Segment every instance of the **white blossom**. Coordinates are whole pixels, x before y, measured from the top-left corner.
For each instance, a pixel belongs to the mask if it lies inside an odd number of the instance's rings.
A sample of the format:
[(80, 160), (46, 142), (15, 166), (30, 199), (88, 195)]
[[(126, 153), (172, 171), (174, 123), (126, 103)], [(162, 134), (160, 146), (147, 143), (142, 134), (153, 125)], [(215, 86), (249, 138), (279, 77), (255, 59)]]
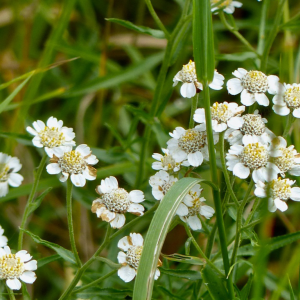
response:
[(0, 248), (5, 246), (7, 245), (7, 241), (8, 241), (7, 237), (2, 234), (4, 234), (4, 230), (1, 226), (0, 224)]
[[(216, 6), (212, 7), (211, 11), (214, 12), (221, 9), (228, 14), (233, 14), (235, 10), (235, 8), (240, 8), (242, 5), (242, 3), (238, 1), (228, 0), (224, 0), (221, 4)], [(211, 4), (214, 5), (221, 1), (219, 0), (211, 0)]]

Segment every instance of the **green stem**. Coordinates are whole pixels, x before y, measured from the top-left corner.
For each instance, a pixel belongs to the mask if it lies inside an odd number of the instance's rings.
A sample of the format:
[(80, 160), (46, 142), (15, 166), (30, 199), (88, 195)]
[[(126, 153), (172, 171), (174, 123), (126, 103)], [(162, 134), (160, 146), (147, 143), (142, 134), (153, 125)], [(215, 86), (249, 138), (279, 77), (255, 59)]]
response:
[[(34, 200), (34, 197), (36, 193), (41, 175), (43, 171), (45, 164), (47, 160), (47, 155), (45, 152), (40, 163), (34, 175), (34, 180), (30, 194), (24, 211), (21, 223), (20, 228), (25, 229), (26, 229), (26, 223), (28, 218), (30, 214), (29, 211), (30, 207)], [(18, 244), (18, 249), (22, 251), (23, 244), (23, 240), (24, 232), (20, 231), (19, 235)]]
[(199, 95), (198, 92), (192, 99), (191, 107), (191, 111), (189, 124), (189, 128), (193, 128), (194, 126), (194, 119), (193, 119), (195, 111), (196, 111), (198, 103), (198, 99)]
[(73, 223), (72, 212), (72, 193), (73, 185), (71, 180), (70, 177), (67, 181), (67, 194), (66, 198), (67, 210), (68, 228), (69, 232), (70, 243), (71, 245), (72, 251), (74, 255), (78, 266), (80, 267), (82, 264), (77, 251), (74, 233)]
[(262, 4), (261, 16), (261, 20), (259, 30), (259, 38), (258, 42), (257, 51), (260, 55), (263, 53), (264, 45), (265, 45), (266, 33), (266, 24), (268, 13), (270, 2), (272, 0), (264, 0)]
[(6, 287), (9, 297), (9, 300), (15, 300), (15, 296), (13, 291), (7, 286)]
[(80, 292), (101, 282), (113, 275), (119, 270), (114, 270), (109, 273), (95, 280), (90, 283), (80, 287), (73, 291), (72, 294), (75, 294)]
[(261, 198), (256, 198), (252, 208), (251, 212), (247, 218), (244, 225), (245, 226), (249, 224), (253, 217), (255, 212), (261, 201)]
[(292, 113), (290, 113), (287, 118), (286, 124), (283, 135), (284, 138), (287, 138), (288, 135), (290, 130), (295, 118), (293, 117)]

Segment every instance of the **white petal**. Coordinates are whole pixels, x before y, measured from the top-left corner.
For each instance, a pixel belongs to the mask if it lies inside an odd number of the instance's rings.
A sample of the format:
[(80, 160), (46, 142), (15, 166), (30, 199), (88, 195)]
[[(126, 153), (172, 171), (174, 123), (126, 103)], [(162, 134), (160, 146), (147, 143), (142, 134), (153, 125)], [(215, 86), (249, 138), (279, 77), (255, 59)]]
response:
[(38, 134), (37, 131), (32, 128), (33, 127), (27, 126), (26, 129), (26, 131), (30, 133), (32, 135), (36, 136)]
[(125, 216), (122, 214), (120, 214), (116, 213), (116, 218), (115, 216), (114, 220), (111, 221), (110, 224), (112, 228), (121, 228), (125, 223)]
[(155, 272), (154, 279), (157, 280), (159, 278), (160, 274), (160, 270), (157, 268)]
[(9, 176), (8, 181), (9, 185), (14, 186), (12, 187), (16, 187), (20, 186), (24, 178), (23, 177), (23, 176), (17, 173), (11, 173)]
[(135, 269), (132, 268), (127, 265), (122, 267), (118, 270), (118, 276), (125, 282), (129, 282), (133, 280), (136, 275), (136, 273)]
[(236, 95), (242, 92), (243, 88), (243, 86), (241, 84), (241, 80), (237, 78), (234, 78), (227, 81), (227, 87), (229, 94), (234, 95)]
[(76, 147), (76, 151), (78, 152), (84, 157), (90, 154), (91, 153), (90, 146), (89, 148), (86, 144), (82, 144)]
[(122, 264), (127, 262), (127, 255), (122, 251), (121, 250), (118, 254), (117, 258), (119, 263)]
[(180, 89), (180, 91), (181, 95), (185, 98), (191, 98), (195, 96), (196, 94), (196, 88), (194, 83), (183, 83)]
[(144, 195), (144, 193), (142, 191), (138, 190), (134, 190), (129, 193), (130, 199), (133, 203), (140, 203), (144, 201), (145, 200)]
[(270, 212), (274, 212), (278, 209), (277, 208), (273, 199), (271, 198), (269, 198), (268, 203), (268, 208)]
[(46, 169), (49, 174), (59, 174), (61, 171), (61, 169), (58, 163), (49, 163), (51, 164), (47, 165)]
[(300, 201), (300, 189), (299, 187), (295, 187), (291, 189), (291, 194), (290, 198), (295, 201)]
[(247, 90), (243, 90), (241, 94), (241, 103), (247, 106), (250, 106), (255, 103), (255, 99), (254, 94), (249, 93)]
[(272, 94), (276, 94), (278, 93), (281, 88), (282, 90), (281, 84), (279, 82), (279, 78), (277, 76), (273, 75), (269, 75), (267, 78), (269, 86), (268, 93)]
[(200, 151), (196, 151), (198, 152), (188, 154), (188, 157), (187, 155), (188, 160), (191, 165), (192, 166), (197, 167), (202, 164), (203, 160), (203, 156), (201, 152)]
[(243, 126), (244, 122), (243, 118), (241, 117), (233, 117), (227, 121), (228, 126), (233, 129), (239, 129)]
[(190, 226), (192, 230), (199, 230), (203, 227), (202, 226), (201, 222), (197, 216), (191, 216), (187, 218), (187, 222), (189, 226)]
[(12, 279), (7, 279), (6, 282), (7, 286), (12, 290), (19, 290), (21, 287), (21, 282), (16, 278)]
[(273, 107), (272, 108), (275, 113), (281, 116), (285, 116), (289, 114), (290, 113), (290, 109), (286, 106), (273, 105)]
[(274, 201), (274, 203), (277, 208), (278, 209), (283, 212), (284, 210), (285, 212), (288, 208), (288, 207), (285, 201), (283, 201), (278, 198), (277, 197)]
[(293, 116), (296, 118), (300, 118), (300, 108), (298, 108), (293, 111)]
[(81, 174), (71, 174), (71, 180), (74, 185), (78, 187), (82, 187), (86, 184), (86, 180), (84, 176)]
[(22, 262), (26, 262), (30, 260), (33, 257), (25, 250), (21, 250), (16, 253), (16, 257), (19, 257), (20, 258)]
[(268, 106), (269, 104), (269, 100), (267, 96), (263, 93), (255, 93), (255, 98), (258, 104), (265, 106)]
[(257, 197), (261, 198), (265, 198), (267, 195), (265, 189), (260, 187), (256, 187), (255, 191), (254, 189), (254, 193)]
[(144, 208), (141, 204), (135, 203), (131, 203), (129, 206), (127, 211), (139, 216), (143, 215), (144, 209)]
[(37, 261), (35, 260), (31, 260), (33, 261), (30, 261), (24, 264), (25, 268), (25, 270), (32, 271), (36, 270), (37, 268)]
[(243, 163), (239, 163), (235, 165), (233, 169), (233, 174), (238, 177), (242, 179), (244, 179), (248, 177), (250, 173), (250, 169), (242, 164)]
[(208, 219), (212, 217), (215, 212), (215, 210), (211, 207), (207, 205), (202, 205), (200, 208), (200, 214), (206, 218)]
[(20, 278), (23, 282), (31, 284), (36, 280), (36, 276), (34, 272), (30, 271), (25, 271), (20, 277)]
[(142, 235), (138, 233), (130, 233), (131, 241), (132, 239), (132, 244), (135, 246), (143, 246), (143, 242), (144, 242)]
[(131, 239), (130, 241), (128, 236), (126, 236), (121, 239), (119, 241), (117, 245), (117, 247), (124, 251), (126, 251), (132, 246)]
[(180, 216), (184, 216), (188, 215), (188, 210), (187, 206), (182, 203), (180, 203), (176, 212), (176, 214)]

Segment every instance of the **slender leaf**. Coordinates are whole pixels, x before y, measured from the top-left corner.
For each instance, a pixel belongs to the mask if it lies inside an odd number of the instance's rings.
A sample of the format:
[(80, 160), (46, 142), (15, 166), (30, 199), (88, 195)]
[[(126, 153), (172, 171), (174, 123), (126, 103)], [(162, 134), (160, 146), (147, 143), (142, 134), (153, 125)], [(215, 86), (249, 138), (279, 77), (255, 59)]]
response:
[(272, 238), (271, 240), (267, 241), (266, 248), (269, 252), (273, 251), (277, 249), (285, 246), (299, 240), (300, 238), (300, 231), (297, 232), (288, 234)]
[(188, 279), (191, 280), (198, 280), (202, 278), (201, 275), (202, 274), (198, 271), (192, 270), (183, 270), (177, 269), (171, 270), (173, 269), (168, 269), (160, 268), (161, 273), (171, 276), (175, 277)]
[(52, 187), (50, 187), (47, 189), (40, 195), (35, 199), (33, 203), (30, 204), (28, 214), (30, 214), (37, 209), (40, 205), (43, 199), (52, 189)]
[(158, 289), (164, 294), (169, 297), (173, 300), (173, 299), (176, 300), (184, 300), (184, 298), (179, 297), (176, 295), (175, 295), (169, 291), (169, 290), (162, 286), (159, 286)]
[(253, 276), (251, 272), (248, 280), (246, 284), (243, 288), (241, 292), (241, 300), (248, 300), (248, 298), (250, 294), (253, 278)]
[(168, 255), (164, 255), (162, 254), (163, 257), (171, 261), (175, 261), (177, 262), (190, 264), (195, 265), (204, 265), (205, 262), (206, 261), (198, 257), (184, 255), (175, 253), (175, 254)]
[(40, 268), (45, 265), (54, 261), (56, 261), (62, 258), (61, 257), (61, 256), (57, 254), (54, 254), (56, 255), (52, 255), (44, 258), (39, 259), (37, 263), (38, 267), (39, 268)]
[(296, 300), (294, 292), (290, 281), (290, 279), (288, 276), (288, 284), (290, 295), (290, 300)]

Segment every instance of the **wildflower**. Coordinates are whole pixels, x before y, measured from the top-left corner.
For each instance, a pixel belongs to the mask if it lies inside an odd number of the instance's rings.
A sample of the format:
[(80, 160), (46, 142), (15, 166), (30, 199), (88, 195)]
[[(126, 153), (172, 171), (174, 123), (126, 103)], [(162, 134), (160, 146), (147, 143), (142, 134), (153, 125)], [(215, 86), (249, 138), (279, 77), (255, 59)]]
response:
[(270, 183), (266, 184), (260, 181), (256, 182), (256, 188), (254, 192), (255, 195), (260, 198), (264, 198), (268, 197), (268, 205), (269, 211), (274, 212), (277, 208), (281, 211), (285, 211), (288, 207), (286, 201), (289, 199), (296, 201), (300, 201), (300, 187), (290, 187), (296, 182), (289, 179), (283, 179), (282, 180), (280, 176), (278, 179), (273, 179)]
[[(204, 159), (209, 160), (207, 141), (206, 124), (202, 124), (190, 129), (186, 130), (181, 127), (177, 127), (169, 136), (174, 137), (167, 142), (170, 153), (173, 157), (176, 162), (188, 161), (189, 166), (197, 167), (201, 165)], [(214, 144), (218, 143), (218, 134), (214, 134)]]
[(4, 197), (8, 192), (8, 185), (13, 186), (11, 187), (16, 187), (20, 186), (23, 180), (23, 176), (17, 173), (21, 168), (22, 166), (20, 163), (19, 159), (16, 157), (12, 157), (4, 153), (0, 152), (0, 197)]
[[(185, 98), (191, 98), (195, 96), (198, 90), (203, 90), (203, 86), (202, 83), (198, 82), (197, 77), (195, 66), (195, 61), (194, 63), (191, 59), (188, 64), (183, 66), (182, 70), (178, 72), (175, 76), (173, 80), (173, 86), (177, 85), (179, 81), (183, 83), (180, 89), (180, 91), (181, 95)], [(220, 74), (215, 70), (213, 80), (209, 85), (210, 89), (218, 90), (222, 89), (222, 88), (224, 81), (224, 76)]]
[(268, 121), (264, 118), (262, 118), (257, 109), (253, 114), (246, 114), (240, 117), (233, 118), (235, 122), (236, 129), (228, 128), (225, 133), (225, 139), (227, 139), (231, 145), (236, 144), (242, 144), (242, 140), (244, 136), (255, 136), (260, 143), (266, 144), (270, 144), (272, 139), (276, 136), (264, 125)]
[[(122, 250), (118, 254), (118, 262), (123, 265), (118, 271), (118, 275), (123, 281), (128, 282), (132, 281), (136, 275), (140, 260), (143, 248), (143, 238), (140, 234), (136, 233), (130, 233), (130, 236), (126, 236), (119, 240), (118, 244), (118, 248)], [(155, 281), (160, 276), (160, 272), (157, 267), (154, 277)], [(158, 268), (162, 265), (161, 261), (159, 259), (157, 266)]]
[(237, 1), (228, 0), (224, 0), (222, 3), (221, 0), (211, 0), (211, 4), (214, 5), (218, 3), (221, 3), (218, 5), (213, 7), (211, 10), (213, 12), (217, 10), (221, 9), (228, 14), (233, 14), (235, 10), (235, 8), (240, 8), (242, 5), (242, 3)]
[(60, 147), (53, 149), (53, 158), (49, 159), (51, 163), (46, 167), (48, 174), (57, 174), (62, 173), (60, 180), (61, 182), (65, 182), (70, 175), (72, 183), (76, 186), (82, 187), (86, 184), (86, 180), (96, 180), (96, 169), (90, 166), (97, 164), (98, 160), (95, 155), (92, 155), (89, 146), (82, 144), (77, 146), (75, 150), (68, 146), (64, 147)]
[[(221, 103), (215, 102), (211, 108), (212, 127), (215, 132), (221, 132), (227, 129), (227, 127), (238, 129), (242, 121), (240, 116), (245, 110), (245, 106), (241, 106), (239, 107), (237, 103), (226, 103), (228, 102)], [(201, 124), (206, 123), (205, 116), (205, 108), (200, 108), (195, 111), (193, 118), (196, 122)]]
[(162, 200), (165, 195), (171, 187), (178, 179), (171, 175), (170, 175), (165, 171), (161, 170), (154, 175), (150, 177), (149, 183), (152, 188), (152, 193), (155, 199), (158, 200)]
[(29, 126), (25, 129), (32, 135), (35, 135), (32, 141), (34, 146), (40, 148), (45, 147), (45, 150), (48, 156), (52, 158), (53, 154), (53, 149), (57, 147), (70, 146), (75, 146), (75, 142), (73, 140), (75, 136), (72, 128), (68, 128), (63, 125), (63, 121), (53, 117), (50, 117), (47, 121), (47, 127), (42, 121), (38, 120), (32, 123), (34, 128)]
[(0, 248), (0, 278), (5, 280), (8, 287), (13, 290), (18, 290), (21, 288), (21, 284), (20, 280), (24, 281), (23, 282), (32, 284), (36, 279), (36, 275), (33, 271), (37, 269), (37, 260), (31, 260), (32, 256), (29, 255), (27, 251), (23, 250), (19, 251), (15, 254), (12, 254), (10, 249), (7, 245), (4, 248)]
[(215, 211), (212, 207), (202, 204), (207, 200), (203, 197), (200, 197), (202, 189), (199, 184), (196, 184), (189, 192), (185, 197), (183, 201), (179, 206), (176, 213), (179, 215), (181, 220), (186, 223), (190, 226), (192, 230), (200, 230), (202, 227), (202, 225), (198, 215), (201, 215), (208, 219), (212, 217)]
[(4, 230), (1, 226), (0, 224), (0, 248), (5, 246), (7, 245), (7, 241), (8, 241), (7, 237), (3, 235), (4, 231)]
[(263, 181), (270, 181), (276, 178), (279, 171), (278, 167), (274, 164), (270, 162), (270, 158), (271, 154), (269, 147), (259, 142), (256, 137), (248, 136), (244, 136), (243, 139), (244, 146), (240, 145), (232, 145), (229, 150), (226, 156), (227, 162), (228, 170), (233, 171), (233, 174), (238, 177), (244, 179), (248, 177), (251, 171), (254, 182)]
[(111, 176), (101, 181), (101, 185), (97, 185), (96, 191), (101, 197), (93, 201), (92, 208), (92, 212), (97, 214), (97, 217), (107, 222), (110, 222), (111, 227), (116, 228), (121, 228), (125, 223), (125, 217), (124, 215), (127, 211), (139, 216), (143, 215), (144, 209), (143, 205), (137, 204), (144, 201), (144, 193), (139, 190), (134, 190), (128, 193), (125, 189), (118, 187), (118, 182), (116, 178)]
[(267, 76), (263, 73), (259, 71), (248, 71), (242, 68), (239, 68), (232, 73), (238, 78), (235, 78), (228, 80), (227, 85), (228, 92), (233, 95), (241, 94), (241, 103), (247, 106), (254, 104), (256, 102), (261, 105), (265, 106), (269, 106), (269, 100), (265, 93), (276, 94), (280, 88), (279, 79), (277, 76), (273, 75)]
[(295, 118), (300, 118), (300, 84), (292, 83), (294, 84), (286, 84), (284, 83), (281, 87), (278, 92), (273, 98), (273, 100), (272, 100), (274, 104), (272, 108), (273, 108), (274, 112), (279, 115), (284, 116), (288, 115), (292, 109), (292, 113)]

